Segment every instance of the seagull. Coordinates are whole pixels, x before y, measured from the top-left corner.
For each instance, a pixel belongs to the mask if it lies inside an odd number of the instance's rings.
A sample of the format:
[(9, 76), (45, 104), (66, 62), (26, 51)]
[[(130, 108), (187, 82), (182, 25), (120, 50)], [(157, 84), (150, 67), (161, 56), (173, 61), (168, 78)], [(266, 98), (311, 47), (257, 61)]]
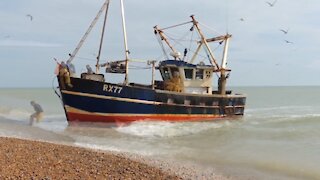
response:
[(241, 18), (238, 20), (243, 21), (244, 21), (244, 18)]
[(30, 18), (30, 22), (31, 21), (33, 20), (33, 16), (29, 14), (28, 14), (25, 16)]
[(277, 0), (273, 0), (275, 1), (273, 3), (266, 1), (267, 4), (271, 7), (272, 7), (276, 4)]
[(285, 42), (289, 44), (293, 44), (293, 42), (286, 40), (284, 40)]
[(289, 29), (285, 30), (281, 29), (279, 30), (281, 31), (285, 34), (287, 34), (289, 31)]

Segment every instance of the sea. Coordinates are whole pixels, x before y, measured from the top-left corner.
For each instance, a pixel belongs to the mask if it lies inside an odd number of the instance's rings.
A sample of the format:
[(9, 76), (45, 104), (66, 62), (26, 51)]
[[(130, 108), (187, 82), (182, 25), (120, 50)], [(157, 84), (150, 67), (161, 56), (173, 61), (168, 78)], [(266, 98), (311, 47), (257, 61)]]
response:
[[(40, 140), (95, 149), (138, 154), (144, 156), (159, 158), (164, 160), (168, 159), (183, 163), (193, 164), (202, 167), (214, 168), (227, 175), (239, 179), (320, 179), (320, 87), (314, 86), (293, 86), (289, 87), (232, 87), (233, 92), (247, 94), (247, 103), (245, 114), (242, 118), (205, 122), (182, 122), (177, 123), (165, 122), (138, 122), (125, 126), (104, 128), (100, 127), (68, 126), (60, 100), (51, 88), (34, 88), (30, 89), (16, 88), (6, 88), (0, 89), (0, 137), (12, 137), (36, 140)], [(32, 99), (43, 107), (45, 115), (42, 121), (32, 126), (29, 125), (29, 117), (34, 111), (30, 103)]]

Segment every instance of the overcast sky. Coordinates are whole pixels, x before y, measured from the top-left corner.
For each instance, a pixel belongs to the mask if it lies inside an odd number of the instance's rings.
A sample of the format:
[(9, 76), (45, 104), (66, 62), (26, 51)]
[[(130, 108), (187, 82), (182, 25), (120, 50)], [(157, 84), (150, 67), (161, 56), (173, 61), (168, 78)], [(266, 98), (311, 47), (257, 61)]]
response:
[[(159, 25), (163, 27), (189, 21), (193, 13), (199, 21), (215, 30), (208, 37), (220, 35), (228, 32), (233, 35), (230, 44), (228, 65), (232, 70), (228, 85), (237, 86), (263, 86), (310, 85), (320, 85), (320, 20), (320, 2), (316, 0), (278, 0), (272, 8), (263, 0), (170, 0), (165, 1), (153, 0), (124, 0), (128, 35), (128, 42), (131, 58), (146, 59), (156, 59), (162, 56), (162, 52), (153, 32), (152, 26)], [(35, 0), (1, 0), (0, 5), (0, 58), (1, 62), (0, 71), (0, 87), (51, 87), (55, 65), (53, 59), (66, 60), (75, 47), (105, 0), (55, 0), (51, 1)], [(119, 0), (111, 0), (107, 26), (105, 42), (102, 59), (124, 59), (122, 33), (121, 28)], [(79, 58), (74, 60), (78, 73), (83, 72), (86, 64), (95, 65), (94, 60), (98, 45), (101, 21), (100, 21), (89, 37), (87, 42), (79, 54)], [(151, 78), (147, 73), (140, 71), (134, 71), (129, 80), (148, 83)], [(288, 30), (287, 34), (283, 33), (280, 29)], [(123, 78), (120, 76), (112, 80)], [(29, 15), (33, 17), (32, 21)]]

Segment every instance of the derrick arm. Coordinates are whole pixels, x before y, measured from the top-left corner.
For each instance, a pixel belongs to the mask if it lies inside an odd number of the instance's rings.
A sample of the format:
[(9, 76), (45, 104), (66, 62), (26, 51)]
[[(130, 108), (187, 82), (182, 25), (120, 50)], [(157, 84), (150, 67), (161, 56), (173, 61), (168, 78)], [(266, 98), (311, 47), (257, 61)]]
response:
[(169, 42), (167, 38), (165, 36), (162, 30), (157, 27), (159, 26), (155, 26), (154, 29), (157, 34), (159, 34), (160, 38), (161, 38), (161, 40), (165, 41), (165, 42), (169, 47), (172, 51), (173, 53), (177, 52), (174, 48)]
[(197, 56), (203, 44), (202, 42), (199, 42), (199, 45), (196, 50), (191, 60), (190, 59), (190, 63), (192, 63), (193, 64), (195, 59)]
[(110, 0), (106, 0), (104, 4), (103, 4), (101, 8), (92, 22), (86, 32), (81, 39), (77, 46), (71, 54), (69, 54), (70, 56), (68, 60), (71, 62), (80, 49), (88, 36), (93, 28), (97, 22), (99, 18), (103, 12), (109, 5)]
[(198, 23), (195, 19), (193, 15), (189, 17), (193, 18), (192, 19), (192, 21), (198, 32), (201, 38), (201, 43), (203, 43), (206, 47), (208, 51), (211, 58), (210, 61), (211, 59), (211, 63), (215, 65), (217, 69), (221, 69), (220, 68), (214, 57), (214, 56), (208, 44), (207, 39), (206, 40), (201, 30), (198, 25)]

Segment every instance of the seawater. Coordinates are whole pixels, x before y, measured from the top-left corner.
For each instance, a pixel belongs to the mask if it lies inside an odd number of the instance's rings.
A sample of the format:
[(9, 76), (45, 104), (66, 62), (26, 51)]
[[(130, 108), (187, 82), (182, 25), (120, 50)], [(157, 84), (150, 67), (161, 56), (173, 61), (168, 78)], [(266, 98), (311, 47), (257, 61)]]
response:
[[(181, 123), (159, 122), (137, 122), (128, 126), (108, 128), (80, 127), (72, 127), (68, 126), (60, 100), (54, 93), (52, 89), (0, 89), (0, 136), (24, 138), (39, 140), (45, 140), (76, 145), (96, 149), (135, 153), (165, 159), (171, 159), (182, 162), (200, 165), (206, 167), (213, 167), (239, 178), (268, 179), (320, 179), (320, 100), (320, 87), (237, 87), (232, 90), (247, 94), (247, 105), (244, 117), (237, 119), (227, 119), (215, 122), (187, 122)], [(45, 112), (44, 120), (32, 127), (28, 125), (28, 119), (33, 110), (30, 104), (31, 99), (42, 105)]]

